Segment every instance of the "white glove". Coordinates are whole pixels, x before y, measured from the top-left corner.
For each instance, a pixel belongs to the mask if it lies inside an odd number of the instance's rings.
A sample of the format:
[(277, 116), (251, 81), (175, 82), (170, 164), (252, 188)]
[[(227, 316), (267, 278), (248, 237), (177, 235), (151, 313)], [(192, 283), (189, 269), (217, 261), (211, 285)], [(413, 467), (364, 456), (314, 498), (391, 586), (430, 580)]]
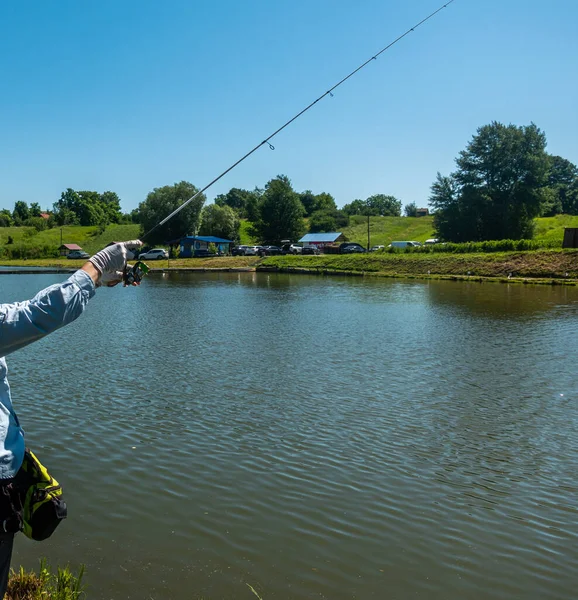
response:
[(123, 273), (128, 261), (134, 259), (142, 244), (141, 240), (133, 240), (131, 241), (123, 242), (110, 245), (88, 259), (99, 272), (101, 276), (98, 284), (109, 286), (115, 285), (123, 280)]

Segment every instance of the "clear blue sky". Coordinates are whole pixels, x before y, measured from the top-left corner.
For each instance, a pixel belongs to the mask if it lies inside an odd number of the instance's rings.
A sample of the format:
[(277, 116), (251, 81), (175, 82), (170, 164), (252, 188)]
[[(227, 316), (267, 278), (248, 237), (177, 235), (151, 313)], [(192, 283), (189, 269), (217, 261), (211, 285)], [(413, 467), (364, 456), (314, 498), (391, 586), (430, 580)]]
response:
[[(151, 189), (185, 179), (201, 188), (272, 131), (384, 45), (442, 4), (441, 0), (265, 0), (193, 2), (188, 0), (101, 0), (97, 2), (31, 0), (27, 2), (3, 2), (0, 8), (0, 208), (13, 208), (15, 200), (40, 203), (43, 208), (51, 207), (65, 188), (118, 192), (124, 211), (132, 211)], [(282, 173), (290, 177), (297, 191), (331, 192), (339, 205), (377, 193), (394, 194), (404, 202), (425, 205), (437, 171), (450, 173), (456, 156), (479, 127), (493, 120), (520, 125), (534, 122), (547, 133), (548, 150), (578, 164), (578, 2), (574, 0), (458, 0), (366, 68), (274, 139), (275, 152), (264, 147), (207, 192), (209, 201), (232, 187), (253, 188)]]

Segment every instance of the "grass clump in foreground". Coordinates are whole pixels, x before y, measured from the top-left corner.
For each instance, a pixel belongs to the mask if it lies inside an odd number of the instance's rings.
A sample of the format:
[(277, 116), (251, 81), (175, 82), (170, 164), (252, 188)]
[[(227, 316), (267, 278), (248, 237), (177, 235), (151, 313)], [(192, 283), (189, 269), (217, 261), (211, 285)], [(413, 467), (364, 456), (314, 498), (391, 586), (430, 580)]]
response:
[(52, 572), (45, 559), (41, 559), (39, 573), (25, 571), (21, 566), (18, 572), (11, 570), (5, 600), (80, 600), (85, 598), (84, 587), (81, 582), (84, 574), (84, 565), (80, 566), (77, 574), (73, 573), (68, 566), (62, 568), (58, 567), (56, 573)]

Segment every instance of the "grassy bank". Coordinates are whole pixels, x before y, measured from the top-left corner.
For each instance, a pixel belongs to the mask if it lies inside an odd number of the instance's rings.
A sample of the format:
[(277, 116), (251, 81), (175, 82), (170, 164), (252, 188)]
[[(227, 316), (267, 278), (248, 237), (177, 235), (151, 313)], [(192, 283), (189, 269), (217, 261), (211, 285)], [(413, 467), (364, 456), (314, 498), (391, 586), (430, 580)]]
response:
[[(211, 258), (177, 259), (148, 261), (147, 265), (152, 269), (250, 269), (256, 267), (261, 261), (260, 257), (250, 256), (245, 257), (217, 257)], [(71, 260), (64, 257), (56, 258), (33, 259), (21, 260), (0, 260), (0, 266), (11, 267), (36, 267), (75, 269), (79, 268), (84, 264), (85, 260)]]
[(437, 276), (460, 277), (541, 279), (565, 281), (578, 279), (578, 250), (560, 251), (550, 251), (518, 252), (507, 252), (487, 254), (393, 254), (381, 253), (362, 255), (328, 255), (297, 257), (293, 256), (271, 257), (264, 259), (261, 266), (285, 271), (306, 270), (323, 273), (355, 273), (382, 276)]
[[(558, 282), (573, 282), (578, 279), (578, 250), (545, 250), (528, 252), (506, 252), (463, 254), (431, 254), (403, 253), (399, 254), (377, 253), (358, 255), (286, 256), (261, 258), (257, 257), (220, 257), (201, 259), (184, 259), (155, 261), (148, 264), (153, 270), (157, 269), (240, 270), (274, 270), (284, 272), (308, 272), (324, 274), (337, 274), (342, 273), (391, 277), (423, 277), (480, 278), (534, 280), (554, 280)], [(72, 269), (80, 267), (84, 261), (74, 261), (60, 258), (22, 261), (2, 261), (2, 266), (30, 266), (59, 267)]]

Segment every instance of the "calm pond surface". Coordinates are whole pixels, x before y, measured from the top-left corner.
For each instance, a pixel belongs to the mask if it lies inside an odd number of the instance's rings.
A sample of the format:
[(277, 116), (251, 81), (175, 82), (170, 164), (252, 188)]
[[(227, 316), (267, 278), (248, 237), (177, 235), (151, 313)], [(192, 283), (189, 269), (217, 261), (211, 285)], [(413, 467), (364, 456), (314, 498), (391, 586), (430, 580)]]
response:
[[(578, 292), (576, 288), (227, 273), (151, 275), (140, 288), (99, 290), (85, 314), (76, 323), (9, 357), (14, 402), (31, 445), (65, 487), (70, 517), (47, 543), (35, 543), (18, 536), (13, 564), (35, 567), (43, 555), (53, 564), (86, 564), (90, 599), (254, 599), (248, 583), (266, 600), (298, 598), (357, 599), (574, 599), (578, 583), (578, 441), (576, 347), (578, 336)], [(0, 301), (24, 300), (64, 275), (1, 275)]]

